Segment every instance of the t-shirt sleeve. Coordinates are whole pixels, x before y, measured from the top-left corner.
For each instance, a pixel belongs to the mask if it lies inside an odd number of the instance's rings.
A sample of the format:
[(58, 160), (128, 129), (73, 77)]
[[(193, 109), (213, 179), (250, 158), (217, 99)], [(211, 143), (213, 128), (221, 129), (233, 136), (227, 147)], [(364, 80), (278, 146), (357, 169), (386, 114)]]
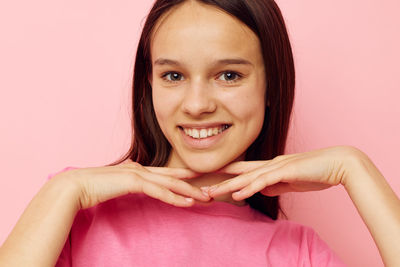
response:
[(312, 228), (308, 228), (308, 238), (309, 250), (311, 266), (325, 267), (342, 267), (346, 266), (346, 265), (325, 242), (321, 238)]

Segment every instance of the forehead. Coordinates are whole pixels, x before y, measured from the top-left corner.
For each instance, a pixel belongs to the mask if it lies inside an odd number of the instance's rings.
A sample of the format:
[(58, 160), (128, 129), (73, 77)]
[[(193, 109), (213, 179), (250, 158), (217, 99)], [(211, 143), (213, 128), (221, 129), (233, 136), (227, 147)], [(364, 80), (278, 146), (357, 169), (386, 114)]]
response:
[(195, 1), (187, 1), (162, 15), (157, 22), (152, 33), (151, 46), (152, 61), (159, 57), (173, 57), (178, 60), (184, 60), (184, 55), (191, 55), (191, 61), (195, 60), (197, 55), (198, 59), (235, 56), (243, 57), (255, 63), (262, 63), (261, 50), (259, 40), (255, 33), (243, 23), (236, 18), (227, 13), (212, 6), (199, 3)]

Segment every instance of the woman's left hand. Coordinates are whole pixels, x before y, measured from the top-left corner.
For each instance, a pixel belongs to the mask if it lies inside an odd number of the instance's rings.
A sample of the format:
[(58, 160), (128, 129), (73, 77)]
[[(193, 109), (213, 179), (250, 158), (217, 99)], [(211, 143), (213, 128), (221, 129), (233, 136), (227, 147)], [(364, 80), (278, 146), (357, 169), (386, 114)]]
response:
[(211, 198), (231, 192), (236, 192), (231, 196), (234, 200), (239, 201), (249, 197), (258, 192), (267, 196), (274, 196), (289, 192), (300, 192), (321, 190), (341, 184), (344, 185), (349, 174), (352, 170), (352, 164), (354, 157), (363, 157), (365, 154), (356, 148), (349, 146), (335, 146), (302, 153), (283, 155), (278, 156), (271, 160), (257, 161), (241, 161), (232, 163), (219, 170), (218, 173), (237, 174), (237, 176), (212, 186), (206, 190)]
[[(221, 173), (234, 174), (238, 175), (213, 186), (207, 191), (210, 197), (214, 197), (232, 192), (232, 198), (238, 202), (258, 192), (267, 196), (274, 196), (289, 192), (299, 192), (321, 190), (341, 184), (346, 190), (371, 234), (378, 248), (385, 266), (400, 266), (400, 249), (399, 245), (400, 241), (400, 200), (377, 168), (366, 154), (354, 147), (348, 146), (335, 146), (301, 153), (278, 156), (271, 160), (259, 161), (243, 161), (231, 163), (217, 172)], [(215, 186), (215, 190), (210, 190)]]

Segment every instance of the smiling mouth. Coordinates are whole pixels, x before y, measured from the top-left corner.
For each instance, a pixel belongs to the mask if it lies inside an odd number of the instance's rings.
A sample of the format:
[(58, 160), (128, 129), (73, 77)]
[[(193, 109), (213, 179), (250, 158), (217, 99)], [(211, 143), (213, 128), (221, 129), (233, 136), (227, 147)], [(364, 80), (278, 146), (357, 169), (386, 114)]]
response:
[(184, 131), (185, 135), (189, 136), (195, 139), (204, 139), (210, 137), (215, 136), (223, 132), (229, 128), (231, 127), (231, 125), (225, 124), (224, 124), (217, 127), (201, 128), (190, 128), (179, 126), (178, 127), (182, 130)]

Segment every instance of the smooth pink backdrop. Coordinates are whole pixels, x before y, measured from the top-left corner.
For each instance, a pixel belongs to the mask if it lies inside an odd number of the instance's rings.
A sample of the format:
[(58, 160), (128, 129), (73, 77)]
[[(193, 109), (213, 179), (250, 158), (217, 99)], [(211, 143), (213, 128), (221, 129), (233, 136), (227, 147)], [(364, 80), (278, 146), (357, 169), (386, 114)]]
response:
[[(129, 120), (131, 75), (137, 42), (145, 17), (153, 1), (83, 1), (17, 0), (0, 2), (0, 140), (2, 171), (0, 182), (0, 244), (4, 241), (29, 202), (45, 182), (48, 174), (69, 166), (85, 167), (102, 165), (113, 161), (128, 147), (130, 140)], [(353, 145), (367, 153), (381, 171), (396, 192), (400, 193), (398, 154), (400, 150), (400, 107), (398, 103), (400, 78), (400, 54), (399, 15), (400, 5), (399, 1), (347, 0), (328, 1), (312, 0), (278, 0), (286, 20), (293, 46), (297, 71), (296, 99), (287, 153), (300, 152), (335, 145)], [(291, 219), (313, 227), (349, 266), (383, 266), (375, 244), (345, 190), (341, 186), (317, 192), (283, 194), (284, 205)]]

